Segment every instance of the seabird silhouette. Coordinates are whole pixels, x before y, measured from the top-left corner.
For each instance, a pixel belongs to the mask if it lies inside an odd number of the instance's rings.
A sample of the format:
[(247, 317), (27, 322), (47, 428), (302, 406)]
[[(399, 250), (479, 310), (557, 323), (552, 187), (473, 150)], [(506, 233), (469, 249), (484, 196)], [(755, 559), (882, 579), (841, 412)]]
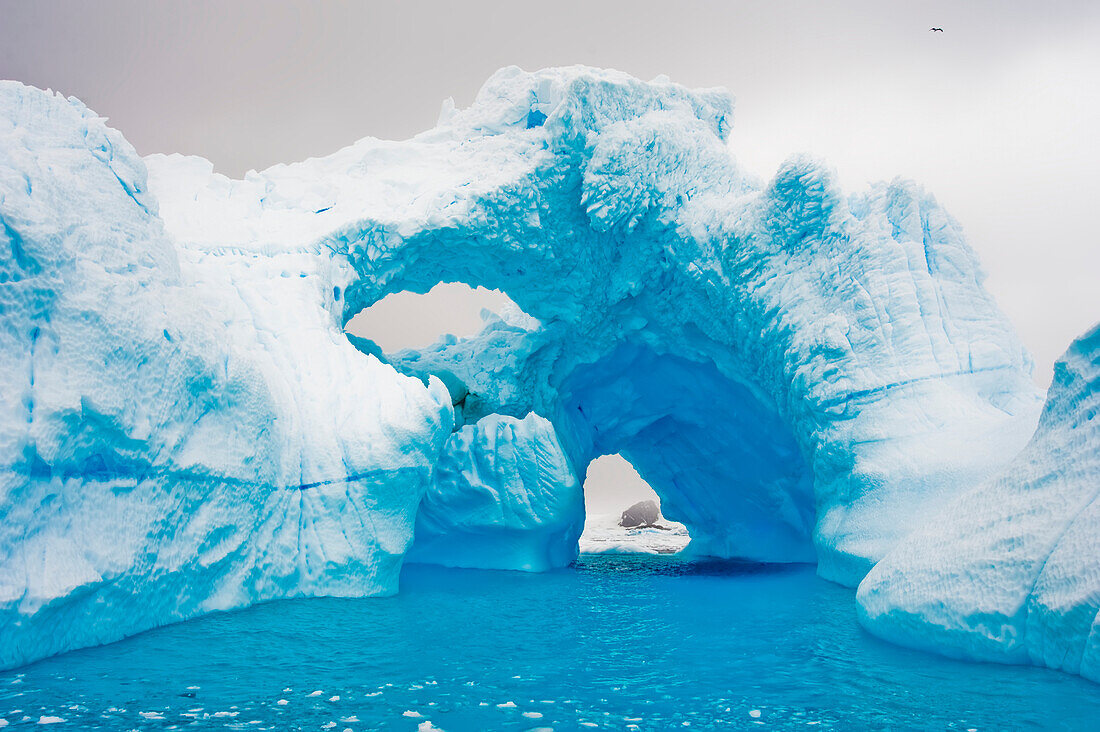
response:
[(942, 32), (940, 33), (944, 32), (942, 28), (934, 27), (932, 28), (930, 28), (929, 31)]

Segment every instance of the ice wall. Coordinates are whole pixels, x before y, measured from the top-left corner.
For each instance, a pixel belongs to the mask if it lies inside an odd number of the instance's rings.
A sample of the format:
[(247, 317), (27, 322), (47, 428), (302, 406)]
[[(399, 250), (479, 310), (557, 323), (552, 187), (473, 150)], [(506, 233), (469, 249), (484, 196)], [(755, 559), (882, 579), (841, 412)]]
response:
[(897, 643), (960, 657), (1014, 663), (1032, 663), (1079, 674), (1100, 682), (1100, 448), (1100, 330), (1099, 326), (1075, 341), (1057, 365), (1038, 428), (1027, 447), (995, 478), (966, 492), (897, 546), (863, 579), (858, 594), (861, 622), (870, 632)]
[(342, 265), (316, 247), (236, 252), (181, 248), (166, 235), (140, 159), (126, 140), (78, 102), (5, 81), (0, 84), (0, 584), (0, 667), (9, 667), (71, 648), (110, 641), (156, 625), (275, 598), (309, 595), (369, 595), (395, 592), (401, 559), (412, 538), (414, 514), (452, 420), (449, 399), (438, 381), (431, 389), (357, 352), (343, 336), (330, 299), (345, 278)]
[(579, 537), (584, 526), (584, 505), (582, 489), (558, 441), (552, 424), (533, 413), (522, 419), (491, 414), (453, 433), (436, 465), (435, 477), (417, 513), (415, 540), (406, 560), (447, 566), (540, 571), (565, 566), (576, 558)]

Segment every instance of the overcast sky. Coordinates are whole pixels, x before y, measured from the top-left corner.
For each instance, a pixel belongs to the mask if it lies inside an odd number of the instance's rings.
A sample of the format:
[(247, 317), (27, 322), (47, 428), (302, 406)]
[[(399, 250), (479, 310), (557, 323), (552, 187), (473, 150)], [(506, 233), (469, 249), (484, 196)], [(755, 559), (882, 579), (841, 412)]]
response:
[[(726, 86), (738, 98), (731, 148), (749, 169), (766, 179), (789, 153), (810, 152), (829, 160), (848, 189), (901, 175), (922, 181), (963, 225), (990, 275), (987, 284), (1036, 358), (1038, 382), (1049, 383), (1051, 364), (1072, 339), (1100, 318), (1100, 248), (1094, 222), (1100, 202), (1100, 1), (749, 2), (560, 1), (548, 3), (430, 2), (301, 4), (255, 0), (227, 2), (20, 2), (0, 0), (0, 76), (78, 96), (125, 134), (141, 153), (176, 152), (204, 155), (227, 175), (331, 152), (365, 135), (402, 140), (435, 124), (441, 100), (452, 95), (460, 106), (470, 104), (480, 84), (500, 66), (515, 64), (528, 69), (577, 63), (618, 68), (644, 79), (663, 73), (689, 86)], [(431, 324), (418, 321), (393, 329), (416, 336)]]

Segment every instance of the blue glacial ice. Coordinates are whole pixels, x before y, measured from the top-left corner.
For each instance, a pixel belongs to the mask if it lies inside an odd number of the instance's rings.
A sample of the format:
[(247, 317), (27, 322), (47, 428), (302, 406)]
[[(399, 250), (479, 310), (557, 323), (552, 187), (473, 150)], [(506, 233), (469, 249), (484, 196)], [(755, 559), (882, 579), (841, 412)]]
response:
[(999, 475), (963, 494), (898, 545), (865, 577), (858, 590), (861, 623), (871, 632), (894, 642), (960, 657), (1014, 663), (1031, 663), (1079, 674), (1100, 682), (1100, 419), (1100, 325), (1074, 342), (1055, 366), (1054, 377), (1037, 429), (1029, 444)]
[[(419, 561), (534, 569), (564, 565), (574, 557), (584, 511), (579, 489), (588, 463), (602, 454), (623, 453), (660, 496), (665, 515), (690, 527), (693, 552), (770, 561), (815, 561), (826, 578), (854, 585), (903, 538), (963, 490), (995, 473), (1028, 442), (1041, 405), (1026, 352), (982, 285), (983, 274), (958, 225), (920, 186), (900, 179), (845, 196), (828, 167), (807, 157), (791, 157), (766, 184), (741, 169), (727, 147), (733, 101), (724, 90), (691, 91), (663, 79), (643, 82), (616, 72), (575, 67), (528, 73), (509, 67), (492, 76), (468, 110), (445, 104), (437, 127), (405, 142), (363, 139), (331, 155), (228, 180), (200, 157), (140, 156), (81, 103), (14, 83), (0, 85), (0, 303), (4, 309), (0, 382), (0, 668), (200, 614), (282, 597), (394, 593), (405, 552)], [(424, 292), (443, 281), (506, 291), (518, 309), (490, 316), (479, 336), (391, 355), (342, 331), (353, 315), (394, 291)]]
[(579, 537), (584, 525), (584, 501), (581, 487), (549, 421), (532, 413), (523, 419), (489, 414), (472, 425), (465, 425), (450, 437), (436, 463), (435, 478), (423, 499), (416, 518), (415, 541), (405, 561), (460, 567), (512, 569), (539, 571), (567, 565), (576, 558)]

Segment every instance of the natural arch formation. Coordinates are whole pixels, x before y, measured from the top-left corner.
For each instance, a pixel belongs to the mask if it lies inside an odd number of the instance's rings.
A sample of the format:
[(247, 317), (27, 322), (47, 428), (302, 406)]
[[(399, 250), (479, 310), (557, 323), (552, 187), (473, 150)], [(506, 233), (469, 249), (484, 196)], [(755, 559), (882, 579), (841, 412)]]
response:
[[(356, 272), (348, 289), (348, 313), (395, 289), (424, 289), (444, 279), (506, 291), (542, 325), (533, 332), (504, 322), (490, 324), (483, 337), (427, 350), (393, 364), (406, 372), (454, 374), (478, 399), (463, 406), (463, 422), (496, 413), (520, 418), (531, 411), (550, 418), (576, 470), (601, 453), (593, 422), (570, 404), (571, 379), (616, 377), (594, 365), (649, 351), (653, 364), (679, 358), (681, 382), (666, 382), (670, 410), (708, 388), (721, 395), (716, 414), (699, 411), (662, 437), (680, 443), (652, 460), (645, 477), (682, 512), (712, 551), (775, 560), (814, 557), (800, 542), (811, 534), (823, 575), (855, 583), (877, 558), (966, 482), (980, 479), (1024, 443), (1034, 424), (1039, 400), (1025, 375), (1031, 366), (1007, 323), (981, 286), (982, 274), (956, 223), (916, 185), (900, 180), (845, 198), (823, 165), (795, 157), (764, 187), (741, 172), (724, 146), (732, 108), (726, 96), (581, 69), (528, 73), (507, 69), (489, 81), (473, 108), (447, 115), (438, 131), (416, 139), (422, 155), (443, 141), (460, 141), (435, 181), (453, 175), (464, 181), (374, 216), (359, 217), (326, 241)], [(737, 491), (753, 519), (735, 531), (728, 523), (728, 511), (701, 508), (749, 472), (731, 463), (705, 474), (720, 453), (737, 460), (745, 429), (723, 428), (724, 408), (769, 423), (775, 454), (750, 463), (758, 472)], [(604, 423), (623, 418), (634, 406), (593, 389)], [(662, 484), (661, 471), (678, 475), (679, 485)], [(468, 166), (482, 166), (483, 173), (467, 182)], [(644, 385), (653, 399), (658, 384)], [(540, 125), (526, 124), (536, 111)]]
[[(602, 452), (624, 451), (709, 552), (781, 560), (817, 558), (821, 574), (850, 584), (936, 507), (1007, 460), (1031, 433), (1038, 406), (1025, 352), (983, 288), (980, 270), (956, 223), (918, 186), (898, 180), (846, 198), (820, 163), (794, 157), (764, 186), (743, 172), (725, 148), (733, 104), (728, 95), (578, 67), (532, 73), (506, 68), (491, 79), (469, 110), (445, 108), (438, 127), (404, 143), (365, 139), (330, 156), (228, 180), (199, 158), (139, 156), (83, 105), (16, 84), (0, 85), (0, 296), (9, 313), (0, 358), (0, 622), (0, 665), (10, 665), (193, 615), (285, 596), (392, 592), (417, 522), (483, 477), (498, 491), (490, 510), (519, 506), (511, 515), (568, 547), (579, 474)], [(391, 292), (425, 292), (441, 281), (505, 291), (530, 317), (504, 313), (475, 337), (379, 360), (354, 349), (342, 329), (353, 315)], [(123, 540), (87, 542), (122, 522)], [(436, 532), (444, 539), (457, 513), (444, 510)], [(543, 553), (547, 566), (569, 559), (565, 552)]]

